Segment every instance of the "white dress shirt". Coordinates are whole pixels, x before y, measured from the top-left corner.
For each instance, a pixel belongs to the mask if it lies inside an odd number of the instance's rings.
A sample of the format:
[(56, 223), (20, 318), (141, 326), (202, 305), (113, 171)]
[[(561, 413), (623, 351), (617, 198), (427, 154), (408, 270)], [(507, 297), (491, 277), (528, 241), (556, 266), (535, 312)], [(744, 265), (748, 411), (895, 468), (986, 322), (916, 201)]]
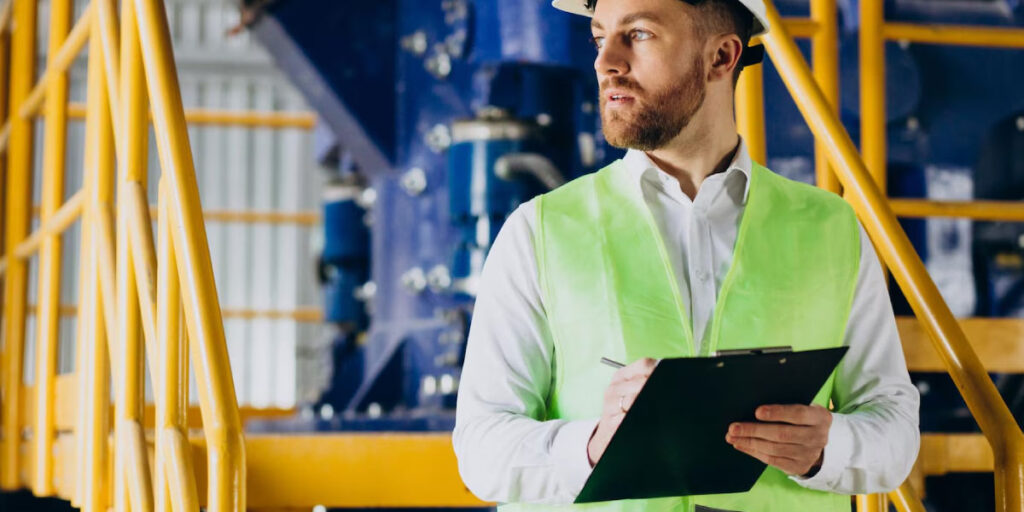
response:
[[(531, 200), (513, 212), (501, 229), (484, 265), (470, 331), (458, 398), (453, 442), (461, 475), (468, 488), (481, 499), (497, 502), (572, 503), (591, 472), (586, 446), (599, 419), (546, 420), (546, 401), (552, 389), (553, 343), (538, 282), (532, 235), (536, 227), (535, 203)], [(811, 478), (790, 477), (804, 487), (847, 494), (885, 492), (902, 484), (916, 458), (919, 446), (918, 391), (909, 379), (884, 278), (874, 249), (862, 227), (860, 267), (844, 342), (850, 349), (838, 367), (833, 398), (836, 407), (821, 469)], [(746, 203), (752, 161), (742, 140), (728, 170), (705, 178), (693, 201), (681, 191), (678, 181), (656, 167), (642, 151), (629, 150), (623, 159), (654, 217), (674, 267), (684, 305), (690, 313), (695, 340), (704, 344), (721, 285), (731, 263), (737, 228)]]

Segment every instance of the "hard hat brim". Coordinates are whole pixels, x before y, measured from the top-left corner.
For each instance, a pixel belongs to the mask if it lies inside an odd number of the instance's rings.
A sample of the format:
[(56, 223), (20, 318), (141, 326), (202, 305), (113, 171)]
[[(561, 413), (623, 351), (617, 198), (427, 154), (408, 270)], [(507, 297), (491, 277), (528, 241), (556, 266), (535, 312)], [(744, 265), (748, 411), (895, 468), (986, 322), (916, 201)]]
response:
[[(570, 13), (588, 17), (592, 17), (593, 13), (585, 5), (585, 0), (552, 0), (552, 6), (560, 10)], [(754, 17), (751, 37), (760, 36), (767, 32), (769, 27), (763, 7), (758, 13), (759, 9), (752, 8), (745, 2), (740, 2), (750, 10)]]

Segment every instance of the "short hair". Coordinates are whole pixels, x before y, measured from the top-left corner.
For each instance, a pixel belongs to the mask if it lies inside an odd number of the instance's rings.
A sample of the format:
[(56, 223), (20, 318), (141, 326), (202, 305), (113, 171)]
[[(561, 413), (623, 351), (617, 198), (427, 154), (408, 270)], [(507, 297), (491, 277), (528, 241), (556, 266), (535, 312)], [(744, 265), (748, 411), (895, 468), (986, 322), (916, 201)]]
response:
[[(704, 39), (722, 33), (732, 33), (738, 36), (745, 51), (752, 34), (754, 17), (750, 11), (737, 0), (680, 0), (698, 8), (708, 23), (697, 24), (698, 34)], [(733, 86), (735, 86), (743, 66), (739, 63), (733, 71)], [(595, 8), (598, 0), (585, 0), (585, 7), (592, 12)]]

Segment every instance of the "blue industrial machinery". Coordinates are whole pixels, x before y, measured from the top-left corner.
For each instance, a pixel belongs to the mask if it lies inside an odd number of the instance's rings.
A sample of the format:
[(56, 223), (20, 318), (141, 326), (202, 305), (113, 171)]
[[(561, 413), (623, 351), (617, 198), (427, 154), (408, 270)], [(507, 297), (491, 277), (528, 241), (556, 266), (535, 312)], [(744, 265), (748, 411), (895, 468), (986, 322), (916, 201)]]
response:
[[(247, 0), (245, 7), (256, 14), (250, 29), (315, 108), (332, 137), (327, 145), (344, 158), (324, 159), (344, 177), (325, 203), (325, 248), (323, 260), (327, 320), (340, 324), (335, 361), (335, 384), (319, 403), (337, 413), (319, 415), (317, 428), (368, 430), (450, 430), (476, 283), (487, 251), (508, 214), (533, 196), (599, 167), (622, 155), (601, 136), (588, 21), (553, 10), (547, 0)], [(908, 197), (1024, 199), (1024, 51), (888, 43), (886, 47), (890, 194)], [(1016, 226), (936, 219), (905, 224), (957, 314), (1021, 315), (1024, 290), (1022, 231)], [(768, 167), (795, 179), (813, 181), (813, 138), (769, 60), (765, 62)], [(1018, 0), (888, 0), (885, 14), (890, 21), (1024, 27), (1024, 8)], [(840, 1), (841, 117), (855, 140), (859, 137), (858, 101), (857, 0)], [(977, 428), (963, 417), (962, 404), (943, 374), (915, 376), (925, 394), (924, 429)], [(807, 0), (780, 0), (775, 3), (785, 16), (808, 16)], [(1005, 381), (1004, 391), (1019, 415), (1023, 409), (1020, 381)], [(897, 313), (908, 313), (896, 290)]]

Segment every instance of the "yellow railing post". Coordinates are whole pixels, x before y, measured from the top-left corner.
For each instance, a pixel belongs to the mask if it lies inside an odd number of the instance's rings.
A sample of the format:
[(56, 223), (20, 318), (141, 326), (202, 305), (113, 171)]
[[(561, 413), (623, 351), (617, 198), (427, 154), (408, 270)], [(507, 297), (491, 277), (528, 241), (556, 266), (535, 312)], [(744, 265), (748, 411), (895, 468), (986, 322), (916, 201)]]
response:
[(817, 86), (802, 56), (782, 25), (780, 17), (772, 2), (766, 2), (768, 19), (773, 29), (764, 39), (767, 50), (816, 138), (822, 142), (850, 201), (879, 251), (903, 290), (916, 314), (928, 332), (939, 354), (982, 431), (992, 446), (995, 460), (996, 504), (1000, 512), (1020, 511), (1024, 506), (1024, 436), (942, 297), (892, 211), (882, 190), (873, 180), (863, 161), (828, 101)]
[(890, 502), (893, 503), (899, 512), (926, 512), (924, 507), (920, 500), (915, 493), (909, 481), (904, 482), (900, 487), (888, 494)]
[(132, 512), (149, 512), (153, 506), (153, 484), (146, 458), (145, 441), (141, 427), (144, 409), (144, 391), (143, 346), (140, 334), (140, 311), (135, 269), (129, 237), (129, 217), (131, 210), (131, 193), (134, 186), (146, 181), (148, 139), (147, 106), (134, 4), (130, 1), (122, 2), (120, 42), (120, 84), (117, 90), (120, 96), (110, 103), (119, 100), (118, 107), (113, 110), (120, 120), (116, 123), (117, 145), (121, 152), (118, 161), (118, 192), (116, 257), (120, 360), (119, 370), (115, 373), (121, 377), (120, 393), (115, 408), (117, 419), (115, 430), (116, 448), (115, 471), (116, 476), (114, 502), (116, 511), (125, 510), (126, 498), (130, 498)]
[(736, 112), (737, 130), (743, 138), (747, 146), (751, 159), (762, 164), (766, 164), (766, 140), (763, 85), (763, 64), (759, 64), (743, 68), (736, 88)]
[(869, 495), (857, 495), (855, 499), (857, 512), (886, 512), (888, 508), (885, 494), (871, 494)]
[(174, 251), (172, 244), (166, 179), (161, 178), (159, 184), (158, 229), (158, 246), (159, 254), (157, 307), (158, 325), (159, 369), (154, 373), (161, 382), (160, 389), (162, 396), (157, 398), (155, 406), (155, 426), (157, 434), (156, 461), (156, 512), (170, 512), (172, 499), (177, 500), (173, 507), (175, 511), (194, 510), (198, 508), (198, 498), (190, 451), (174, 446), (184, 440), (187, 449), (188, 365), (188, 347), (181, 328), (181, 297)]
[(171, 210), (173, 244), (177, 261), (191, 356), (194, 361), (208, 451), (208, 509), (217, 512), (245, 509), (246, 486), (244, 444), (225, 340), (219, 301), (217, 295), (188, 136), (164, 5), (160, 0), (134, 0), (137, 10), (147, 82), (152, 103), (155, 130), (163, 174), (167, 177)]
[(81, 461), (83, 484), (81, 503), (83, 512), (106, 512), (110, 501), (108, 494), (110, 469), (108, 451), (110, 394), (108, 377), (111, 366), (108, 345), (117, 339), (106, 335), (115, 327), (108, 322), (105, 312), (113, 310), (111, 296), (106, 297), (101, 293), (96, 223), (104, 221), (101, 210), (110, 208), (113, 200), (114, 184), (114, 155), (112, 123), (108, 100), (99, 32), (99, 17), (94, 15), (92, 36), (90, 40), (88, 78), (88, 110), (86, 134), (86, 175), (87, 205), (83, 216), (81, 278), (87, 285), (87, 294), (79, 296), (81, 306), (79, 321), (86, 323), (87, 339), (78, 341), (84, 365), (78, 370), (85, 375), (82, 386), (85, 397), (81, 411), (82, 421)]
[[(59, 323), (60, 268), (62, 243), (60, 233), (54, 233), (44, 238), (39, 260), (39, 267), (36, 358), (36, 409), (34, 445), (35, 466), (33, 488), (37, 496), (50, 496), (53, 492), (53, 445), (56, 434), (54, 422), (55, 385), (57, 356), (57, 334)], [(45, 127), (43, 150), (42, 195), (40, 220), (43, 224), (52, 217), (63, 202), (67, 123), (68, 79), (66, 73), (61, 72), (46, 84)], [(72, 0), (51, 0), (49, 14), (48, 63), (53, 63), (70, 29), (72, 14)]]
[(884, 21), (884, 0), (860, 0), (860, 72), (861, 152), (865, 164), (879, 189), (886, 195), (887, 185), (886, 179), (887, 161), (885, 71), (885, 43), (882, 32)]
[[(819, 86), (834, 109), (838, 113), (840, 100), (839, 79), (838, 24), (836, 0), (811, 0), (810, 16), (817, 24), (817, 30), (812, 39), (812, 65), (814, 76)], [(818, 187), (840, 194), (840, 183), (829, 166), (827, 157), (820, 143), (815, 143), (815, 167)]]
[[(16, 115), (17, 109), (26, 99), (31, 89), (36, 67), (36, 26), (37, 0), (14, 0), (13, 20), (15, 27), (12, 36), (11, 80), (9, 103), (13, 114), (9, 122), (10, 130), (7, 155), (6, 251), (9, 257), (17, 244), (26, 237), (29, 226), (29, 205), (25, 198), (31, 196), (33, 128), (31, 121)], [(2, 440), (0, 444), (0, 490), (17, 490), (20, 486), (19, 444), (21, 439), (20, 397), (21, 393), (26, 314), (27, 261), (7, 257), (8, 265), (4, 278), (4, 368), (3, 383)]]
[[(10, 109), (8, 107), (7, 102), (9, 91), (10, 76), (9, 72), (10, 56), (10, 24), (12, 12), (12, 0), (6, 0), (0, 10), (0, 126), (5, 126), (8, 119)], [(6, 203), (4, 193), (0, 191), (0, 257), (6, 253), (5, 239), (5, 223)], [(6, 161), (3, 156), (4, 148), (0, 144), (0, 183), (6, 184)], [(0, 309), (3, 304), (3, 296), (2, 289), (0, 289)], [(2, 357), (0, 357), (0, 365), (2, 365)]]

